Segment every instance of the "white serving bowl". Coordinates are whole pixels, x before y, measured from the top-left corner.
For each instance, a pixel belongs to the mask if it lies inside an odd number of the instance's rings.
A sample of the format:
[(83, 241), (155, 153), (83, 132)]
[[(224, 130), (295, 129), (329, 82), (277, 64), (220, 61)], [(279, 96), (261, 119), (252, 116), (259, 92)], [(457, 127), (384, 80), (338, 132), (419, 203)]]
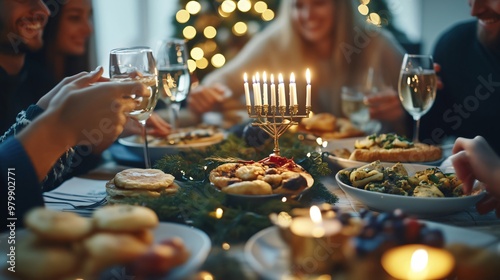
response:
[[(344, 183), (339, 178), (340, 170), (336, 175), (335, 178), (340, 188), (349, 195), (361, 202), (369, 209), (382, 212), (389, 212), (399, 208), (408, 214), (423, 217), (436, 216), (440, 216), (470, 209), (486, 194), (485, 190), (473, 195), (460, 197), (432, 197), (428, 198), (388, 194), (360, 189)], [(410, 175), (422, 170), (433, 167), (428, 165), (416, 164), (403, 164)], [(394, 165), (394, 163), (382, 163), (383, 166), (388, 167)], [(350, 170), (351, 168), (346, 168), (342, 170)], [(359, 164), (357, 167), (363, 166)]]

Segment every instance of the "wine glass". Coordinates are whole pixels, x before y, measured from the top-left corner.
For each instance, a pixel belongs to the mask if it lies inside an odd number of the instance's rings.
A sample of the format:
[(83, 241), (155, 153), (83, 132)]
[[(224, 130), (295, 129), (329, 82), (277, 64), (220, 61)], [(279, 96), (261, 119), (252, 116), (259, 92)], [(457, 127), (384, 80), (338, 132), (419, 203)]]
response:
[(413, 140), (414, 144), (419, 142), (419, 132), (420, 118), (429, 111), (433, 104), (436, 96), (437, 78), (434, 69), (432, 56), (428, 55), (405, 54), (402, 65), (399, 78), (399, 96), (403, 106), (406, 110), (413, 118), (415, 122)]
[(120, 82), (131, 81), (139, 81), (148, 87), (150, 91), (150, 96), (142, 96), (136, 98), (136, 108), (128, 114), (135, 119), (141, 124), (143, 132), (144, 148), (144, 153), (145, 167), (150, 169), (151, 165), (146, 132), (146, 122), (152, 113), (156, 105), (158, 98), (158, 90), (157, 69), (152, 50), (147, 47), (134, 47), (132, 48), (120, 48), (111, 50), (110, 57), (109, 75), (111, 80)]
[(160, 97), (170, 109), (172, 115), (171, 124), (175, 129), (181, 104), (187, 97), (189, 93), (191, 82), (190, 74), (188, 69), (187, 60), (187, 47), (184, 40), (181, 39), (171, 38), (159, 42), (156, 56), (157, 60), (157, 66), (159, 73), (160, 93)]

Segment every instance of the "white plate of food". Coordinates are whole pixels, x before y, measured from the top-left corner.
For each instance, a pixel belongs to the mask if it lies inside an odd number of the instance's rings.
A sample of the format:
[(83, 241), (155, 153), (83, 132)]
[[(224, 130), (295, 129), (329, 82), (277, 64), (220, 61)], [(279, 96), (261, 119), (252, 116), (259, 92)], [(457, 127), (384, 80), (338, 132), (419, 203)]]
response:
[[(373, 163), (352, 168), (346, 168), (341, 170), (336, 174), (335, 179), (342, 190), (371, 209), (378, 211), (392, 211), (399, 208), (408, 214), (424, 217), (444, 215), (471, 209), (486, 193), (481, 187), (480, 183), (476, 184), (472, 194), (464, 196), (461, 192), (461, 182), (453, 174), (445, 173), (437, 167), (418, 164), (398, 164), (397, 168), (391, 170), (395, 163)], [(407, 171), (409, 180), (398, 175), (401, 165)], [(382, 166), (383, 170), (373, 166)], [(398, 181), (403, 178), (406, 182)]]
[[(290, 256), (289, 246), (284, 242), (280, 236), (279, 228), (276, 226), (272, 226), (258, 232), (249, 239), (246, 244), (244, 249), (245, 257), (251, 268), (261, 275), (263, 279), (275, 280), (282, 279), (290, 279), (286, 277), (291, 277), (289, 256)], [(490, 245), (498, 239), (491, 235), (467, 229), (433, 222), (420, 221), (432, 229), (437, 229), (443, 232), (445, 243), (447, 245), (459, 243), (474, 247), (484, 247)]]
[[(203, 149), (215, 144), (220, 143), (225, 137), (225, 133), (220, 129), (213, 127), (190, 127), (188, 128), (181, 128), (163, 138), (148, 136), (148, 147), (152, 161), (160, 159), (167, 154), (175, 154), (181, 151), (188, 151), (192, 149)], [(121, 138), (117, 141), (122, 145), (125, 146), (128, 150), (137, 155), (142, 157), (144, 152), (143, 150), (144, 145), (142, 136), (136, 135)]]
[[(181, 265), (169, 271), (167, 275), (156, 279), (170, 280), (177, 279), (182, 279), (194, 273), (203, 263), (206, 259), (211, 248), (211, 242), (209, 238), (205, 233), (198, 229), (181, 224), (162, 222), (154, 230), (154, 243), (158, 243), (176, 237), (180, 237), (183, 241), (184, 245), (189, 253), (189, 258)], [(13, 237), (8, 232), (0, 234), (0, 261), (4, 267), (8, 260), (9, 246), (15, 246), (16, 243), (8, 242), (8, 240), (14, 240), (18, 243), (26, 234), (26, 229), (16, 230)], [(121, 267), (113, 267), (102, 273), (102, 279), (109, 279), (105, 276), (115, 276), (127, 272)], [(8, 274), (5, 275), (0, 273), (1, 279), (18, 279), (16, 278), (9, 278)], [(122, 275), (124, 278), (132, 276)]]
[[(385, 160), (381, 158), (372, 158), (366, 161), (363, 161), (350, 159), (350, 157), (355, 148), (355, 143), (362, 141), (372, 136), (368, 136), (364, 137), (359, 137), (342, 139), (338, 139), (329, 141), (323, 151), (330, 153), (326, 158), (328, 161), (341, 168), (350, 168), (362, 165), (371, 161), (379, 159), (384, 162), (408, 162), (421, 164), (435, 166), (439, 165), (444, 159), (444, 157), (441, 152), (441, 156), (437, 159), (431, 160), (422, 160), (416, 156), (415, 161), (409, 160), (410, 161), (402, 160)], [(425, 148), (430, 148), (439, 149), (439, 147), (434, 147), (430, 146)], [(396, 159), (399, 156), (395, 155)]]

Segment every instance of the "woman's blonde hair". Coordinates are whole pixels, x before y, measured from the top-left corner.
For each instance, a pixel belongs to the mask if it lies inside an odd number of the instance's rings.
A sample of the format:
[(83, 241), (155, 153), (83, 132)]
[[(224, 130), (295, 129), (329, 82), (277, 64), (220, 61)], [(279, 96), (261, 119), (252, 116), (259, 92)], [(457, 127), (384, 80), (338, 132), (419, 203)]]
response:
[[(334, 19), (334, 25), (331, 36), (332, 48), (330, 61), (336, 73), (337, 80), (349, 83), (357, 83), (356, 79), (359, 75), (360, 69), (369, 69), (371, 62), (370, 52), (364, 52), (362, 51), (373, 37), (378, 36), (380, 32), (376, 27), (369, 25), (355, 9), (354, 1), (348, 0), (330, 0), (334, 3), (332, 12)], [(295, 0), (286, 0), (281, 2), (277, 18), (269, 29), (279, 30), (279, 38), (277, 43), (283, 51), (289, 53), (291, 59), (297, 60), (298, 65), (308, 64), (312, 61), (309, 42), (303, 39), (302, 36), (293, 23), (292, 16), (292, 11)]]

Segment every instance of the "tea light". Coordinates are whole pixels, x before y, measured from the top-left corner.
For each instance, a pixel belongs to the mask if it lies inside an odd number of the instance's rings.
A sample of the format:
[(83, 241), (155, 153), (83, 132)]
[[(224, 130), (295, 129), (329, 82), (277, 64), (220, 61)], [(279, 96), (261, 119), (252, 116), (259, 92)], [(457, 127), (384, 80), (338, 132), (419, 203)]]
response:
[(443, 279), (450, 275), (454, 267), (454, 259), (452, 255), (445, 250), (420, 244), (410, 244), (393, 248), (384, 253), (381, 260), (381, 263), (386, 272), (391, 276), (398, 279)]
[(249, 91), (248, 80), (247, 73), (244, 73), (244, 90), (245, 94), (246, 106), (251, 106), (250, 95)]
[(292, 270), (295, 275), (316, 275), (329, 274), (344, 260), (343, 245), (345, 238), (341, 235), (342, 225), (338, 220), (334, 219), (323, 220), (321, 216), (321, 212), (317, 206), (310, 207), (310, 217), (304, 216), (294, 217), (290, 225), (290, 244)]

